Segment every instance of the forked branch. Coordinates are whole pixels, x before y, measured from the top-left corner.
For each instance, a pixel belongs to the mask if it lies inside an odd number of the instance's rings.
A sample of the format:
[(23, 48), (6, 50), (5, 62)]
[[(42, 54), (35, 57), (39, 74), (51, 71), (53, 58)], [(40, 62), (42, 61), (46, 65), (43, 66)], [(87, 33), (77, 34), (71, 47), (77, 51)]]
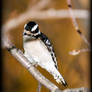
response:
[(75, 16), (73, 12), (72, 7), (71, 0), (67, 0), (67, 2), (69, 9), (70, 16), (71, 18), (76, 31), (84, 41), (90, 48), (90, 43), (88, 41), (79, 28), (78, 24), (75, 18)]

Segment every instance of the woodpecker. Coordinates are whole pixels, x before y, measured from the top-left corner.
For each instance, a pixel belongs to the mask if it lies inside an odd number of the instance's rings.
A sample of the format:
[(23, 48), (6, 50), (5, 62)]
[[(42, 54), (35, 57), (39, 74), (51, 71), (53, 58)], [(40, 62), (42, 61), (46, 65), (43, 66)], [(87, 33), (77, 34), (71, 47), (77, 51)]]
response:
[(57, 83), (60, 83), (64, 85), (65, 86), (67, 86), (67, 84), (63, 77), (62, 76), (59, 72), (58, 70), (56, 56), (54, 51), (53, 46), (51, 43), (51, 42), (46, 35), (41, 32), (40, 31), (39, 27), (37, 23), (33, 21), (32, 21), (28, 22), (28, 23), (24, 25), (23, 39), (24, 55), (28, 60), (29, 60), (31, 64), (36, 65), (38, 65), (46, 70), (53, 76)]

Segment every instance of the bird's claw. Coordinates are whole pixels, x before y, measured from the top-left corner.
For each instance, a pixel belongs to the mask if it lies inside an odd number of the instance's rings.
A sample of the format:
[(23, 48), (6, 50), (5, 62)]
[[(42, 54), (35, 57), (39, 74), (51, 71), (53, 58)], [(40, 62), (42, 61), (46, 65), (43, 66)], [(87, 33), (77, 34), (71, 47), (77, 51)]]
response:
[(38, 63), (36, 62), (32, 62), (32, 65), (35, 67), (39, 66), (38, 65)]

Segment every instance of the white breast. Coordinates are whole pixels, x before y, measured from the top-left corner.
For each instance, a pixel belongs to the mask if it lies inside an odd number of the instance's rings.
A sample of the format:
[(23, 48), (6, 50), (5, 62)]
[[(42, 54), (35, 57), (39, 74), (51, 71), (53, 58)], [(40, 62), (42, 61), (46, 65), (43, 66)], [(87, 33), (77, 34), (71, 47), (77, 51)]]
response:
[[(41, 40), (34, 40), (36, 41), (31, 41), (24, 44), (25, 56), (26, 56), (30, 59), (31, 56), (34, 60), (34, 61), (38, 62), (38, 64), (44, 68), (45, 66), (50, 64), (51, 66), (51, 64), (54, 65), (54, 63), (52, 59), (51, 55), (47, 48)], [(32, 62), (31, 59), (30, 61)]]

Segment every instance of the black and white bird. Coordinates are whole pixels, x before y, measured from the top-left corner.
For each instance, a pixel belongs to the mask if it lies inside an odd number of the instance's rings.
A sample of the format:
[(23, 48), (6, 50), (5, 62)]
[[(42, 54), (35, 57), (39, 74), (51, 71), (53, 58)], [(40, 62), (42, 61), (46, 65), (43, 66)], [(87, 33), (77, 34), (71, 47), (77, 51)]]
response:
[(60, 83), (64, 85), (65, 87), (67, 84), (62, 76), (59, 72), (57, 68), (57, 63), (56, 58), (53, 47), (50, 41), (46, 35), (45, 35), (41, 32), (40, 32), (38, 24), (33, 21), (31, 21), (27, 23), (27, 25), (26, 23), (24, 27), (23, 38), (23, 42), (24, 52), (25, 58), (26, 56), (28, 60), (34, 65), (38, 65), (43, 68), (45, 69), (53, 76), (57, 83)]

